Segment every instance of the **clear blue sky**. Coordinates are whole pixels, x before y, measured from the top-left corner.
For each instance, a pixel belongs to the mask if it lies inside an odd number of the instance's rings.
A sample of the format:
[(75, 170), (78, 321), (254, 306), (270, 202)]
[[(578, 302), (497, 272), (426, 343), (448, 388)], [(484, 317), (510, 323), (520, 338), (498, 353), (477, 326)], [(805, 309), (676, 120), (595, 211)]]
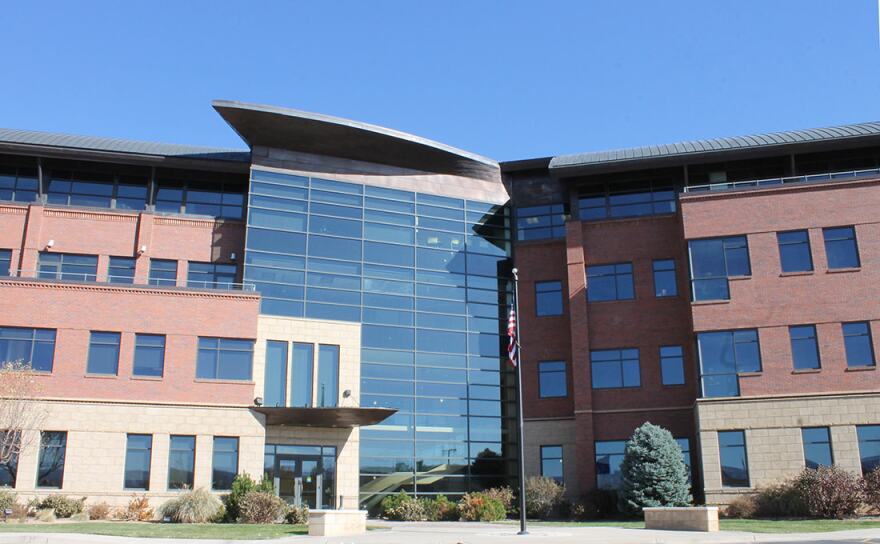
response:
[(410, 132), (502, 160), (710, 137), (880, 120), (880, 75), (877, 0), (714, 0), (434, 1), (195, 1), (5, 1), (0, 32), (0, 126), (181, 143), (240, 147), (244, 145), (209, 106), (217, 98), (266, 103), (351, 118)]

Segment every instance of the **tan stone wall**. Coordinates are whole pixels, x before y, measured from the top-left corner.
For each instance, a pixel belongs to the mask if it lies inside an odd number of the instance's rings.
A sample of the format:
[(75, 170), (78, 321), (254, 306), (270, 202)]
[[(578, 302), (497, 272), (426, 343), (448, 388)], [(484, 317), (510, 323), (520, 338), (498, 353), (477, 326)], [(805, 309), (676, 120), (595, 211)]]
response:
[(578, 480), (577, 469), (577, 462), (592, 462), (592, 459), (578, 459), (575, 442), (576, 432), (575, 419), (565, 419), (551, 420), (527, 420), (524, 424), (525, 441), (524, 448), (526, 477), (533, 476), (541, 476), (541, 461), (540, 446), (545, 445), (561, 445), (563, 449), (563, 475), (566, 491), (566, 497), (573, 500), (578, 498), (585, 490)]
[(263, 469), (264, 433), (261, 417), (244, 408), (188, 406), (184, 405), (156, 405), (46, 401), (36, 403), (36, 409), (45, 412), (42, 430), (67, 431), (67, 446), (62, 489), (35, 489), (38, 459), (39, 430), (27, 431), (31, 437), (20, 457), (15, 492), (24, 497), (61, 493), (88, 497), (88, 503), (105, 501), (113, 505), (124, 505), (135, 491), (123, 489), (123, 479), (127, 433), (153, 434), (149, 498), (152, 506), (156, 507), (179, 492), (167, 490), (169, 442), (171, 434), (196, 435), (194, 487), (211, 487), (213, 436), (239, 436), (239, 471), (259, 477)]
[[(316, 396), (318, 366), (317, 362), (318, 344), (338, 345), (340, 349), (338, 398), (337, 402), (339, 406), (359, 406), (361, 327), (359, 323), (323, 320), (292, 318), (260, 315), (258, 319), (257, 339), (254, 351), (254, 368), (255, 396), (263, 396), (265, 384), (265, 361), (267, 340), (308, 343), (315, 344), (315, 357), (312, 380), (313, 386), (313, 401)], [(296, 377), (291, 375), (292, 347), (288, 347), (287, 399), (290, 403), (290, 385)], [(350, 390), (352, 394), (351, 398), (343, 398), (344, 390)]]
[[(806, 427), (826, 426), (830, 428), (834, 463), (851, 472), (860, 473), (860, 462), (855, 425), (880, 424), (880, 393), (835, 395), (714, 400), (702, 399), (697, 402), (696, 414), (706, 502), (710, 504), (723, 504), (740, 494), (781, 480), (797, 473), (805, 467), (801, 428)], [(722, 488), (717, 432), (725, 430), (745, 430), (750, 488)]]

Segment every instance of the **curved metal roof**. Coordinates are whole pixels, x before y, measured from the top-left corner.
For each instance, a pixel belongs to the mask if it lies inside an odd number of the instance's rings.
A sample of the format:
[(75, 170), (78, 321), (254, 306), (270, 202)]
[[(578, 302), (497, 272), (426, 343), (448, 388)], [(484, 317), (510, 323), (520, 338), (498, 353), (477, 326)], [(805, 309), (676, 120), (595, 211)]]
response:
[(366, 123), (320, 114), (273, 106), (215, 99), (211, 105), (250, 146), (262, 146), (394, 166), (423, 171), (460, 175), (485, 179), (498, 179), (499, 164), (491, 159), (427, 139), (399, 131)]
[(880, 138), (880, 122), (868, 122), (857, 124), (735, 137), (688, 141), (671, 144), (644, 146), (605, 151), (580, 153), (556, 156), (550, 161), (550, 170), (564, 174), (569, 170), (586, 170), (617, 165), (630, 166), (635, 162), (680, 158), (685, 159), (728, 153), (793, 146), (834, 142), (871, 137)]
[(68, 149), (97, 151), (176, 158), (246, 162), (250, 162), (250, 153), (246, 150), (148, 142), (90, 136), (83, 136), (27, 130), (0, 128), (0, 144), (15, 144)]

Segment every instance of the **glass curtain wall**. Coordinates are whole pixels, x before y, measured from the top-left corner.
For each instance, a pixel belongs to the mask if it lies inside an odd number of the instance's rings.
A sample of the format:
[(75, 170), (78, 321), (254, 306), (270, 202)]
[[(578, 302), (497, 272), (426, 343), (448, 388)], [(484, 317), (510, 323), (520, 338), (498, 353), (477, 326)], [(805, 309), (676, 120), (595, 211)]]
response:
[(262, 314), (362, 322), (361, 406), (393, 407), (400, 411), (383, 423), (361, 430), (361, 501), (363, 507), (374, 508), (384, 496), (402, 491), (421, 495), (442, 494), (452, 497), (473, 490), (515, 482), (515, 377), (504, 361), (503, 335), (507, 309), (512, 300), (509, 211), (506, 206), (356, 184), (253, 170), (250, 193), (244, 281), (254, 283), (263, 296)]

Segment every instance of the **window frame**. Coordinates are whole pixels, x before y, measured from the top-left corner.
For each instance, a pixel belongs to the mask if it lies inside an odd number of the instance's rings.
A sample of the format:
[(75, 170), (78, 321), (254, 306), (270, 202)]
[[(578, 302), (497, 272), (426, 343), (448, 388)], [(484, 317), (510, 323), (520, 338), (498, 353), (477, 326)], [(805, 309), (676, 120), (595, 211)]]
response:
[[(38, 459), (35, 489), (63, 489), (64, 479), (64, 475), (66, 467), (66, 460), (68, 431), (41, 431), (38, 452)], [(63, 443), (59, 446), (51, 446), (62, 450), (60, 462), (60, 474), (58, 480), (58, 485), (39, 485), (42, 478), (54, 471), (54, 469), (44, 474), (43, 471), (43, 465), (44, 453), (49, 446), (45, 439), (50, 433), (63, 436)]]
[[(719, 430), (717, 433), (719, 452), (719, 465), (721, 469), (721, 478), (722, 488), (751, 488), (751, 478), (748, 451), (748, 441), (746, 435), (745, 430)], [(730, 449), (733, 448), (742, 448), (742, 456), (745, 469), (745, 485), (733, 483), (725, 483), (724, 461), (723, 460), (725, 449)], [(721, 434), (729, 435), (738, 434), (741, 436), (742, 440), (741, 444), (722, 446)]]
[[(793, 369), (797, 371), (820, 370), (822, 366), (820, 349), (818, 341), (818, 332), (815, 324), (804, 324), (800, 325), (792, 325), (788, 327), (791, 353)], [(812, 340), (812, 346), (815, 357), (815, 366), (799, 366), (797, 358), (796, 342), (801, 343)], [(811, 336), (795, 337), (794, 334), (796, 330), (805, 330), (809, 329)]]
[[(870, 321), (854, 321), (852, 322), (845, 322), (841, 323), (841, 330), (845, 349), (844, 351), (847, 368), (871, 368), (876, 367), (876, 354), (874, 349), (872, 329)], [(847, 344), (847, 337), (866, 337), (867, 345), (871, 358), (870, 363), (864, 364), (851, 364), (849, 350)], [(865, 332), (857, 334), (847, 334), (846, 330), (847, 326), (854, 326), (857, 325), (865, 325)]]
[[(669, 387), (685, 385), (687, 382), (687, 378), (685, 370), (685, 360), (683, 346), (679, 345), (667, 345), (665, 346), (660, 346), (658, 351), (661, 377), (661, 385)], [(665, 362), (677, 362), (680, 366), (681, 382), (667, 382), (667, 375)], [(664, 355), (664, 349), (668, 350), (675, 349), (679, 351), (678, 355)]]
[[(639, 348), (611, 348), (613, 349), (590, 350), (591, 387), (593, 390), (600, 389), (632, 389), (641, 387), (641, 369), (640, 352)], [(604, 366), (608, 364), (616, 364), (619, 371), (620, 385), (604, 386), (596, 386), (596, 369), (597, 363)], [(635, 360), (638, 370), (638, 383), (629, 385), (626, 384), (625, 363), (634, 361)], [(594, 360), (594, 356), (601, 353), (606, 354), (610, 354), (614, 352), (618, 353), (616, 359), (608, 359)], [(635, 359), (624, 356), (624, 352), (631, 352), (635, 351)]]
[[(12, 276), (12, 249), (0, 248), (0, 277), (8, 277)], [(5, 271), (4, 268), (4, 262), (5, 264)]]
[[(168, 470), (166, 485), (167, 491), (182, 491), (193, 488), (195, 477), (195, 462), (198, 448), (196, 435), (181, 435), (173, 434), (169, 436), (169, 447)], [(188, 482), (184, 482), (178, 486), (173, 485), (172, 478), (172, 460), (174, 452), (183, 452), (192, 453), (189, 461), (190, 465)], [(192, 438), (192, 448), (185, 450), (180, 448), (174, 449), (174, 438)]]
[[(538, 362), (537, 366), (538, 382), (538, 388), (539, 398), (543, 399), (556, 398), (564, 398), (568, 397), (568, 390), (567, 367), (566, 361), (562, 360), (545, 360)], [(544, 376), (549, 374), (562, 376), (562, 394), (545, 394), (544, 389)], [(542, 367), (553, 364), (554, 365), (561, 364), (562, 369), (546, 370)]]
[[(135, 257), (119, 256), (110, 256), (108, 261), (107, 282), (112, 284), (129, 285), (133, 285), (135, 281), (136, 271), (136, 263), (137, 259)], [(116, 270), (131, 270), (131, 275), (117, 275), (112, 273)], [(120, 267), (118, 263), (130, 264), (131, 266)]]
[[(777, 246), (780, 262), (780, 270), (782, 274), (789, 274), (808, 273), (814, 271), (814, 266), (809, 229), (798, 229), (796, 230), (780, 231), (776, 233), (777, 242)], [(806, 268), (800, 268), (787, 270), (784, 248), (790, 248), (795, 247), (797, 250), (797, 246), (805, 246), (807, 259)], [(803, 233), (804, 237), (804, 241), (783, 241), (782, 237), (786, 235), (797, 234)]]
[[(865, 425), (856, 425), (857, 439), (857, 443), (862, 474), (865, 475), (879, 467), (880, 467), (880, 424), (867, 424)], [(865, 445), (871, 443), (877, 444), (875, 447), (877, 451), (878, 455), (873, 457), (877, 460), (874, 465), (869, 470), (865, 470), (866, 464)], [(863, 436), (863, 433), (866, 434), (870, 431), (875, 431), (875, 437)]]
[[(652, 262), (652, 276), (655, 298), (674, 298), (678, 297), (677, 269), (677, 263), (675, 259), (654, 259)], [(660, 293), (658, 289), (658, 274), (665, 276), (671, 273), (672, 279), (671, 283), (673, 291), (671, 293), (665, 294)], [(671, 268), (658, 269), (658, 265), (663, 264), (664, 263), (671, 263)]]
[[(752, 328), (750, 329), (735, 329), (711, 331), (701, 331), (697, 333), (697, 349), (700, 379), (700, 392), (702, 398), (718, 398), (731, 395), (714, 396), (710, 397), (706, 395), (704, 378), (708, 376), (733, 376), (736, 381), (736, 397), (740, 396), (739, 376), (742, 374), (755, 374), (763, 372), (763, 360), (761, 352), (761, 346), (760, 333), (758, 328)], [(732, 350), (734, 361), (734, 372), (718, 372), (706, 373), (704, 364), (705, 360), (703, 353), (703, 347), (700, 341), (701, 337), (705, 335), (722, 334), (722, 333), (731, 335), (730, 343)], [(754, 332), (754, 337), (755, 349), (758, 357), (757, 361), (758, 369), (741, 369), (737, 355), (736, 344), (749, 344), (753, 341), (737, 341), (736, 334), (744, 332)]]
[[(121, 344), (121, 333), (116, 331), (98, 331), (92, 330), (90, 333), (89, 345), (87, 359), (86, 374), (94, 376), (118, 376), (119, 370), (119, 364)], [(92, 368), (93, 362), (93, 357), (96, 352), (94, 346), (111, 346), (115, 347), (115, 359), (113, 363), (113, 372), (99, 372)], [(115, 342), (103, 341), (96, 341), (96, 334), (102, 336), (108, 339), (115, 336)]]
[[(164, 378), (164, 368), (165, 354), (167, 346), (167, 336), (163, 334), (141, 333), (136, 333), (133, 351), (132, 376), (142, 378), (155, 378), (159, 379)], [(142, 348), (151, 351), (160, 347), (158, 345), (142, 344), (140, 341), (146, 338), (162, 338), (161, 353), (161, 367), (159, 375), (138, 372), (138, 348)]]
[[(804, 457), (804, 464), (805, 468), (815, 469), (824, 466), (829, 467), (834, 465), (833, 439), (830, 430), (830, 426), (815, 426), (811, 427), (801, 427), (801, 435)], [(826, 465), (817, 463), (814, 462), (815, 466), (811, 466), (808, 456), (808, 445), (822, 445), (827, 446), (827, 452), (830, 463)], [(811, 440), (809, 443), (807, 440), (806, 431), (823, 430), (827, 436), (827, 440), (823, 441), (817, 441)]]
[[(198, 339), (196, 373), (196, 380), (223, 381), (246, 383), (253, 381), (254, 353), (255, 340), (246, 338), (213, 337), (207, 336), (200, 336)], [(221, 371), (224, 367), (222, 357), (223, 353), (249, 353), (248, 364), (247, 377), (241, 378), (221, 376)], [(201, 375), (202, 366), (201, 362), (202, 354), (210, 351), (214, 354), (213, 361), (213, 375), (209, 376)], [(224, 342), (248, 342), (249, 349), (237, 349), (227, 346), (223, 346)], [(212, 341), (216, 341), (216, 345), (212, 346), (208, 345)]]
[[(842, 225), (844, 226), (827, 227), (823, 228), (823, 238), (826, 255), (826, 263), (828, 270), (840, 270), (861, 269), (861, 257), (855, 225)], [(829, 247), (829, 243), (838, 243), (851, 241), (854, 254), (855, 266), (832, 266), (831, 261)], [(833, 238), (829, 240), (828, 236), (831, 231), (837, 231), (849, 228), (851, 232), (851, 238)]]
[[(552, 479), (561, 485), (564, 485), (564, 447), (560, 444), (553, 444), (549, 445), (539, 445), (540, 465), (540, 475), (543, 477)], [(561, 474), (559, 477), (551, 476), (547, 476), (545, 473), (545, 463), (559, 460)], [(558, 448), (559, 452), (558, 457), (545, 455), (545, 451), (551, 448)]]
[[(152, 470), (152, 459), (154, 436), (148, 433), (126, 433), (126, 446), (124, 462), (123, 477), (123, 490), (149, 491), (151, 482)], [(138, 452), (146, 451), (147, 458), (145, 483), (145, 487), (135, 486), (129, 486), (128, 472), (129, 470), (129, 462), (133, 451)], [(130, 440), (134, 437), (149, 437), (149, 444), (147, 448), (133, 448)]]
[[(636, 300), (636, 294), (634, 278), (634, 268), (631, 262), (614, 263), (589, 265), (586, 268), (586, 278), (587, 282), (586, 295), (588, 303), (625, 301)], [(613, 298), (595, 298), (595, 294), (591, 296), (591, 278), (613, 278), (614, 290)], [(629, 290), (632, 296), (621, 296), (621, 278), (628, 278), (629, 280)], [(596, 269), (606, 269), (612, 267), (612, 273), (599, 273)], [(620, 272), (619, 267), (628, 267), (628, 271), (624, 270)]]
[[(730, 300), (729, 278), (748, 278), (752, 276), (750, 246), (747, 233), (740, 235), (704, 238), (688, 240), (688, 259), (691, 290), (691, 301), (696, 302), (722, 300)], [(694, 253), (693, 249), (695, 245), (715, 241), (721, 244), (721, 260), (724, 270), (723, 275), (717, 275), (694, 277)], [(701, 282), (718, 282), (725, 281), (724, 293), (721, 298), (697, 298), (697, 284)], [(731, 274), (729, 264), (730, 258), (727, 250), (733, 251), (739, 249), (744, 249), (746, 258), (746, 274)], [(742, 239), (742, 245), (729, 246), (728, 244), (739, 243), (739, 239)]]
[[(218, 491), (227, 491), (231, 489), (231, 484), (235, 477), (239, 473), (240, 467), (240, 462), (241, 448), (240, 437), (236, 436), (214, 435), (212, 443), (211, 481), (211, 490)], [(235, 446), (234, 452), (235, 454), (235, 469), (230, 480), (228, 487), (218, 487), (217, 468), (217, 457), (218, 451), (221, 453), (231, 453), (231, 451), (222, 451), (217, 449), (218, 440), (234, 440)]]
[[(166, 259), (150, 258), (150, 263), (147, 281), (148, 285), (160, 287), (176, 287), (178, 284), (179, 262), (174, 259)], [(173, 262), (174, 267), (173, 271), (174, 275), (174, 279), (154, 275), (155, 272), (162, 272), (166, 273), (171, 272), (170, 266)], [(163, 265), (168, 265), (169, 269), (160, 269), (154, 268), (154, 265), (165, 266)]]
[[(28, 360), (24, 362), (30, 365), (30, 371), (45, 374), (52, 374), (54, 367), (54, 356), (56, 351), (57, 335), (57, 329), (21, 327), (0, 326), (0, 334), (4, 331), (29, 331), (29, 335), (30, 347)], [(48, 344), (51, 342), (52, 347), (50, 360), (48, 369), (36, 368), (33, 365), (34, 354), (38, 344)], [(9, 341), (9, 340), (22, 342), (29, 340), (24, 338), (8, 338), (4, 339), (0, 335), (0, 346), (4, 340)], [(51, 332), (51, 340), (37, 337), (39, 336), (49, 336)], [(0, 360), (0, 363), (14, 362), (14, 360)], [(39, 330), (42, 335), (37, 335)], [(5, 356), (1, 352), (0, 356)]]
[[(563, 284), (561, 280), (544, 280), (534, 282), (535, 304), (535, 313), (536, 317), (554, 317), (563, 315), (564, 309)], [(554, 284), (558, 285), (558, 307), (559, 309), (557, 313), (547, 312), (541, 310), (541, 300), (556, 293), (557, 289), (550, 287)], [(550, 304), (556, 304), (555, 300)]]

